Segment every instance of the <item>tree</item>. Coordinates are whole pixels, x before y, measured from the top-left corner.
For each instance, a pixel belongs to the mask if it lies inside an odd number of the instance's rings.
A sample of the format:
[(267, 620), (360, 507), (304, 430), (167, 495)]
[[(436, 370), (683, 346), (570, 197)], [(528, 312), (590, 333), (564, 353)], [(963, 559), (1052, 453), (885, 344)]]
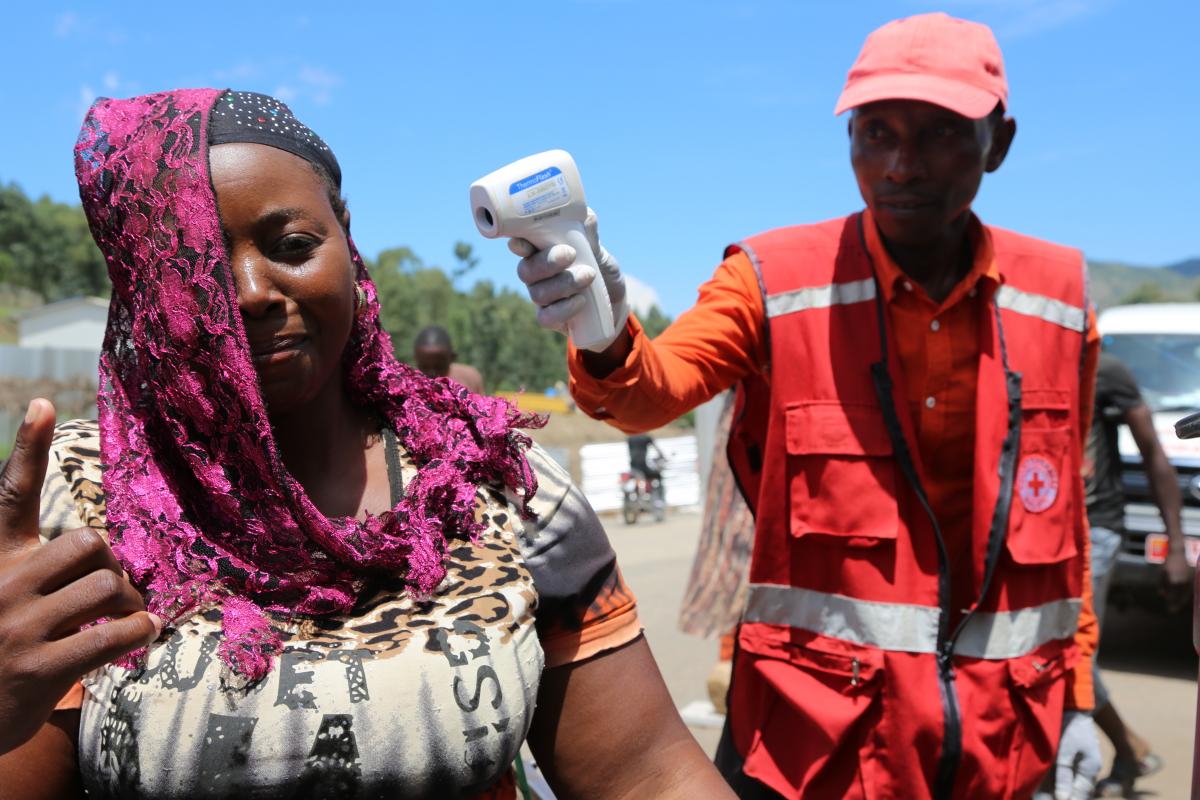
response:
[(367, 263), (377, 287), (381, 306), (381, 322), (392, 338), (397, 355), (407, 362), (411, 360), (411, 345), (418, 331), (427, 325), (437, 324), (447, 328), (454, 335), (456, 325), (451, 323), (457, 305), (456, 292), (448, 276), (439, 269), (426, 267), (406, 247), (383, 251), (375, 264)]
[[(448, 330), (460, 360), (480, 368), (488, 391), (527, 389), (539, 392), (566, 378), (564, 338), (538, 327), (534, 307), (524, 296), (508, 289), (498, 289), (488, 280), (477, 281), (468, 291), (457, 290), (452, 275), (465, 273), (462, 267), (449, 275), (438, 267), (428, 266), (408, 248), (392, 248), (366, 263), (379, 291), (382, 324), (391, 337), (397, 357), (411, 364), (412, 344), (419, 330), (434, 323)], [(454, 248), (457, 259), (470, 270), (476, 261), (468, 245)]]
[(0, 283), (34, 291), (48, 302), (83, 295), (108, 296), (109, 288), (105, 261), (92, 239), (84, 214), (79, 206), (58, 203), (45, 196), (34, 202), (15, 184), (0, 185)]
[(654, 338), (661, 334), (671, 323), (672, 319), (668, 316), (655, 304), (650, 307), (645, 315), (639, 315), (639, 319), (646, 333), (650, 338)]
[(458, 263), (458, 267), (451, 272), (451, 280), (456, 281), (474, 269), (478, 264), (479, 258), (473, 255), (473, 247), (468, 243), (461, 241), (457, 241), (454, 246), (453, 250), (455, 258)]
[(490, 281), (478, 281), (466, 297), (472, 313), (461, 346), (456, 338), (456, 348), (463, 358), (467, 359), (484, 373), (485, 384), (489, 391), (526, 389), (532, 391), (541, 391), (566, 378), (566, 339), (560, 335), (541, 328), (537, 322), (535, 309), (525, 296), (510, 289), (496, 290)]
[(1145, 281), (1138, 286), (1121, 301), (1121, 304), (1131, 304), (1165, 302), (1169, 299), (1163, 288), (1159, 285), (1153, 282)]

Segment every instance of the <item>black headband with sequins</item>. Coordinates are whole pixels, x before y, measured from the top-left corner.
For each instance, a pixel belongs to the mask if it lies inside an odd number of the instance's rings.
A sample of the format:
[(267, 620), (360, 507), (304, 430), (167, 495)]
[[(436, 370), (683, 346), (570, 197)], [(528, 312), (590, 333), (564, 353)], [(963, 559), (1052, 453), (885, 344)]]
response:
[(239, 142), (263, 144), (283, 150), (320, 165), (327, 171), (340, 191), (341, 175), (340, 167), (332, 151), (318, 135), (296, 118), (286, 104), (270, 96), (258, 93), (229, 90), (220, 95), (210, 114), (208, 137), (210, 146)]

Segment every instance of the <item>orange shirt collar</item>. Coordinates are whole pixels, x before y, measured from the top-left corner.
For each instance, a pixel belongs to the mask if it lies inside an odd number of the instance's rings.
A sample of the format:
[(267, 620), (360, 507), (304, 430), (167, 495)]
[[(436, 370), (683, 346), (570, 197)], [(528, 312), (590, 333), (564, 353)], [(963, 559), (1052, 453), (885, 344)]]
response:
[[(947, 308), (953, 305), (982, 281), (992, 290), (1002, 282), (995, 262), (992, 243), (989, 233), (972, 211), (968, 225), (968, 231), (974, 250), (974, 260), (971, 271), (956, 286), (940, 307)], [(870, 210), (863, 210), (863, 225), (867, 248), (886, 301), (890, 304), (906, 281), (913, 287), (913, 291), (924, 293), (918, 284), (910, 279), (890, 256), (877, 229)]]

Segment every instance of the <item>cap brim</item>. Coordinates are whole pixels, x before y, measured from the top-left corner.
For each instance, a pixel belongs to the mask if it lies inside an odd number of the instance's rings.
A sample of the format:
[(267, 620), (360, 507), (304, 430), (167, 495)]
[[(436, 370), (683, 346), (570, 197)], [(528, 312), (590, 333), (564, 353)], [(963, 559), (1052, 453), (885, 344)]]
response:
[(915, 100), (935, 104), (972, 119), (979, 119), (989, 115), (1002, 100), (991, 92), (972, 85), (930, 74), (891, 74), (857, 78), (843, 90), (834, 111), (835, 116), (869, 103), (890, 100)]

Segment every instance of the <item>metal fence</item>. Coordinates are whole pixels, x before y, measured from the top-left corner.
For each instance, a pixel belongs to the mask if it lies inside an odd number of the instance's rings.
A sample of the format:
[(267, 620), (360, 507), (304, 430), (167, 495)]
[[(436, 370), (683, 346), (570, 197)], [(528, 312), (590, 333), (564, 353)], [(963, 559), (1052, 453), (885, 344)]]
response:
[(26, 347), (17, 345), (0, 344), (0, 380), (11, 378), (26, 380), (50, 380), (67, 383), (83, 379), (95, 384), (97, 381), (99, 350)]

